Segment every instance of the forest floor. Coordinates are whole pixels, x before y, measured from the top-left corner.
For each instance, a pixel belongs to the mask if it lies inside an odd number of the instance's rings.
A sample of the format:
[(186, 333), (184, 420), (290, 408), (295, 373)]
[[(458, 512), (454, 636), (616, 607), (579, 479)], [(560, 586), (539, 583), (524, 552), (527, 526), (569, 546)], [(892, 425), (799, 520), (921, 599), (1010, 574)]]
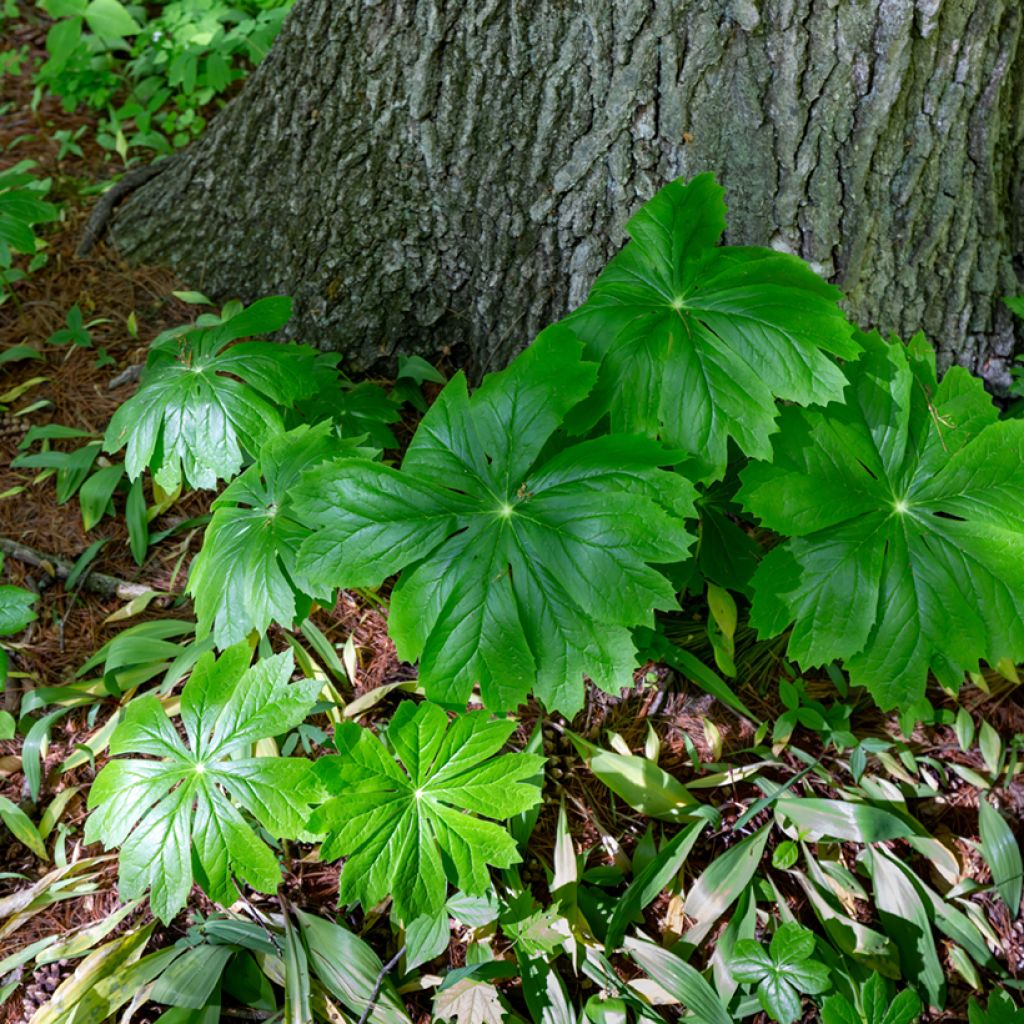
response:
[[(85, 259), (74, 256), (93, 199), (81, 192), (120, 169), (85, 133), (82, 156), (59, 158), (54, 132), (91, 124), (89, 115), (66, 113), (51, 99), (32, 109), (30, 80), (7, 75), (0, 118), (0, 169), (30, 157), (54, 182), (53, 198), (67, 202), (62, 221), (46, 233), (50, 263), (18, 286), (17, 299), (0, 307), (0, 349), (26, 344), (39, 348), (44, 359), (0, 366), (0, 392), (25, 388), (0, 422), (0, 537), (72, 563), (99, 537), (107, 541), (90, 569), (162, 593), (140, 614), (112, 621), (126, 602), (90, 591), (88, 577), (70, 592), (47, 569), (7, 556), (4, 579), (39, 593), (38, 620), (11, 645), (11, 681), (2, 702), (15, 714), (24, 691), (72, 683), (80, 666), (124, 626), (189, 612), (183, 590), (188, 566), (202, 539), (198, 528), (172, 534), (153, 548), (142, 568), (132, 560), (123, 516), (108, 517), (86, 534), (77, 501), (57, 504), (52, 477), (37, 482), (38, 471), (10, 467), (28, 428), (54, 422), (99, 436), (133, 385), (110, 386), (124, 369), (143, 363), (148, 342), (162, 330), (189, 321), (198, 311), (171, 293), (185, 285), (164, 267), (129, 267), (101, 241)], [(643, 746), (650, 722), (662, 742), (660, 765), (670, 773), (687, 769), (691, 744), (702, 760), (726, 760), (751, 745), (755, 725), (663, 668), (648, 665), (637, 677), (656, 676), (616, 699), (589, 687), (588, 704), (570, 726), (594, 739), (613, 729), (633, 748)], [(75, 857), (101, 853), (79, 848), (87, 788), (104, 757), (61, 772), (60, 767), (120, 706), (112, 698), (69, 712), (55, 722), (42, 754), (42, 787), (33, 802), (22, 762), (24, 738), (0, 742), (0, 793), (33, 817), (59, 797)], [(92, 892), (52, 903), (11, 927), (18, 893), (52, 869), (6, 833), (0, 840), (0, 960), (38, 938), (105, 918), (118, 904), (115, 860), (102, 861)], [(588, 772), (569, 744), (552, 733), (549, 748), (577, 849), (602, 844), (630, 851), (648, 823), (618, 802)], [(318, 610), (315, 620), (328, 639), (340, 645), (352, 637), (359, 662), (352, 684), (356, 694), (412, 677), (411, 667), (398, 663), (381, 607), (344, 592), (335, 608)], [(956, 776), (928, 824), (948, 835), (977, 883), (989, 882), (988, 870), (975, 850), (978, 789)], [(977, 689), (962, 700), (975, 718), (987, 721), (1005, 739), (1024, 732), (1022, 691), (994, 677), (989, 694)], [(285, 892), (295, 905), (327, 913), (336, 905), (338, 868), (297, 858)], [(0, 1012), (0, 1020), (25, 1022), (76, 964), (62, 961), (28, 974)], [(950, 728), (917, 728), (909, 748), (982, 773), (986, 767), (980, 750), (961, 751)], [(1024, 975), (1024, 925), (990, 897), (983, 903), (1002, 944), (1002, 963), (1015, 975)], [(87, 319), (102, 318), (91, 334), (112, 361), (97, 367), (97, 348), (55, 347), (44, 344), (76, 302)], [(729, 828), (752, 795), (739, 783), (732, 802), (722, 802), (723, 824), (686, 864), (693, 877), (735, 840)], [(740, 680), (736, 692), (761, 720), (773, 723), (783, 711), (771, 666), (757, 679)], [(169, 529), (206, 511), (210, 496), (191, 493), (150, 525), (153, 530)], [(858, 735), (898, 738), (898, 721), (861, 706), (850, 724)], [(557, 804), (548, 800), (530, 848), (541, 862), (552, 855)], [(1003, 791), (1004, 809), (1019, 822), (1024, 813), (1024, 787), (1014, 781)], [(932, 1020), (961, 1020), (969, 989), (963, 983), (947, 1011)], [(437, 970), (461, 965), (462, 950), (457, 933)], [(784, 892), (797, 916), (806, 913), (802, 892), (794, 886)], [(184, 914), (153, 943), (183, 934), (188, 923)], [(123, 929), (149, 918), (145, 903), (121, 925)], [(649, 916), (662, 919), (672, 910), (663, 899), (650, 907)], [(800, 736), (802, 749), (820, 755), (815, 735)], [(524, 739), (540, 712), (534, 706), (523, 717)], [(831, 693), (826, 677), (808, 682), (812, 692)], [(423, 997), (420, 1018), (428, 1021), (431, 1004)], [(69, 450), (79, 442), (56, 442), (54, 448)], [(947, 700), (937, 689), (931, 696), (937, 705)], [(592, 981), (578, 981), (584, 999)], [(37, 406), (30, 416), (17, 415), (25, 406)], [(147, 1009), (133, 1019), (154, 1019)], [(205, 905), (197, 888), (195, 908)]]

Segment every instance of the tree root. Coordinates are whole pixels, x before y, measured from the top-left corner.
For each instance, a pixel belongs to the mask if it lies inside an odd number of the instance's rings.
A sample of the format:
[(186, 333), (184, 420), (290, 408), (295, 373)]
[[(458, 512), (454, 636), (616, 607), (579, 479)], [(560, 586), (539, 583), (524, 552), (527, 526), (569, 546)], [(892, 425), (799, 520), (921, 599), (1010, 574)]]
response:
[(129, 171), (101, 196), (89, 217), (76, 253), (77, 258), (86, 257), (105, 231), (116, 207), (126, 196), (146, 183), (169, 166), (173, 158), (168, 157)]

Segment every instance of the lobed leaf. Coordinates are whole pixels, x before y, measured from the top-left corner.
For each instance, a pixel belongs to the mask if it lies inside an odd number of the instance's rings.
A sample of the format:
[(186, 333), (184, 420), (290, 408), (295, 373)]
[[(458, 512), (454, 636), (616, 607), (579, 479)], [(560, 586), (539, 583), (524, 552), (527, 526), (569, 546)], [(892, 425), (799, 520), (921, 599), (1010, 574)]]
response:
[(515, 729), (513, 720), (492, 721), (485, 712), (470, 712), (452, 722), (438, 705), (402, 701), (387, 730), (387, 739), (401, 762), (401, 767), (373, 734), (348, 721), (335, 730), (339, 754), (319, 759), (315, 771), (332, 797), (313, 813), (309, 828), (326, 836), (320, 854), (325, 861), (346, 857), (339, 894), (343, 903), (359, 901), (367, 910), (391, 894), (395, 915), (407, 924), (422, 916), (437, 915), (444, 905), (448, 880), (470, 895), (481, 895), (491, 888), (488, 866), (508, 867), (521, 859), (514, 840), (503, 827), (472, 815), (502, 820), (532, 807), (540, 801), (540, 787), (533, 779), (544, 758), (526, 753), (495, 756)]
[(1024, 421), (1001, 421), (981, 382), (955, 366), (937, 383), (934, 352), (919, 337), (908, 349), (874, 335), (863, 335), (864, 356), (848, 367), (847, 405), (808, 410), (791, 407), (783, 410), (772, 462), (753, 463), (743, 473), (739, 500), (767, 526), (793, 538), (770, 552), (755, 572), (752, 622), (763, 636), (778, 634), (792, 625), (787, 654), (806, 667), (842, 658), (854, 683), (866, 686), (883, 709), (909, 705), (922, 696), (929, 669), (953, 685), (982, 661), (1024, 660), (1024, 530), (1019, 512), (1024, 496)]
[(561, 327), (547, 331), (503, 372), (489, 377), (470, 399), (461, 374), (446, 387), (423, 420), (398, 470), (375, 463), (341, 460), (308, 472), (296, 493), (296, 512), (316, 530), (300, 547), (298, 569), (319, 586), (378, 586), (389, 574), (402, 573), (393, 593), (388, 627), (403, 660), (420, 660), (420, 678), (430, 699), (463, 705), (477, 684), (488, 708), (505, 711), (523, 702), (532, 687), (546, 706), (571, 715), (582, 706), (584, 673), (611, 693), (630, 683), (636, 655), (629, 627), (652, 624), (654, 609), (676, 607), (674, 588), (652, 565), (684, 559), (691, 541), (682, 520), (693, 515), (694, 487), (681, 477), (661, 469), (672, 457), (653, 440), (637, 436), (606, 436), (565, 447), (554, 435), (565, 416), (591, 389), (597, 368), (580, 360), (580, 344)]
[(148, 889), (154, 914), (166, 923), (185, 905), (193, 882), (193, 854), (202, 888), (217, 902), (230, 903), (239, 898), (234, 879), (239, 876), (259, 891), (273, 892), (282, 880), (276, 857), (245, 818), (243, 808), (272, 836), (294, 838), (304, 831), (311, 804), (320, 793), (309, 762), (295, 758), (240, 756), (257, 740), (289, 731), (306, 718), (321, 685), (314, 679), (290, 685), (292, 654), (273, 656), (249, 668), (250, 650), (244, 643), (229, 649), (218, 661), (208, 652), (199, 659), (181, 696), (181, 715), (188, 742), (181, 738), (157, 699), (150, 694), (131, 701), (110, 742), (111, 755), (144, 754), (156, 760), (112, 760), (101, 770), (89, 792), (86, 840), (103, 842), (106, 848), (120, 847), (119, 888), (124, 899), (138, 898)]
[(697, 477), (714, 480), (724, 475), (730, 438), (746, 454), (765, 459), (771, 452), (769, 436), (775, 429), (776, 398), (805, 405), (840, 400), (846, 380), (829, 354), (853, 359), (860, 350), (837, 303), (840, 294), (796, 257), (767, 249), (718, 245), (725, 227), (724, 191), (710, 174), (700, 174), (687, 183), (677, 179), (658, 192), (626, 225), (632, 239), (599, 276), (586, 303), (563, 322), (586, 343), (586, 357), (601, 361), (601, 371), (589, 410), (591, 423), (607, 412), (614, 432), (644, 433), (690, 455)]
[(281, 296), (262, 299), (221, 324), (199, 328), (154, 342), (138, 391), (117, 409), (104, 436), (105, 451), (114, 453), (125, 447), (125, 468), (132, 481), (148, 467), (163, 490), (173, 493), (181, 484), (182, 476), (192, 487), (212, 489), (220, 479), (232, 479), (241, 469), (244, 453), (255, 456), (264, 442), (284, 429), (280, 408), (312, 393), (314, 350), (305, 346), (250, 341), (224, 348), (237, 339), (278, 329), (290, 316), (291, 300)]
[(199, 638), (212, 631), (215, 644), (221, 649), (245, 639), (252, 631), (264, 634), (272, 621), (289, 628), (307, 616), (314, 600), (330, 601), (332, 588), (315, 585), (299, 571), (297, 560), (300, 544), (312, 533), (294, 511), (293, 492), (304, 471), (340, 455), (362, 457), (374, 454), (334, 435), (329, 421), (313, 427), (303, 426), (270, 438), (261, 448), (258, 460), (235, 479), (213, 503), (213, 515), (203, 537), (203, 547), (192, 563), (187, 590), (193, 596)]

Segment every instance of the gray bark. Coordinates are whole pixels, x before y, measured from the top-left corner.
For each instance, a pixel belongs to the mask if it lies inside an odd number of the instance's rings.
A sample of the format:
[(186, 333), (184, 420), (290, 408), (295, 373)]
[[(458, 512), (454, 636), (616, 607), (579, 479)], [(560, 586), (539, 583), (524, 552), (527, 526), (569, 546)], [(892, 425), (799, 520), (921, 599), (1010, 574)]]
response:
[(624, 221), (667, 180), (711, 169), (727, 187), (731, 242), (771, 245), (800, 254), (843, 288), (854, 320), (907, 336), (922, 328), (938, 348), (943, 365), (959, 361), (998, 389), (1005, 385), (1015, 326), (998, 298), (1017, 292), (1024, 265), (1024, 45), (1018, 0), (480, 0), (299, 0), (271, 54), (203, 138), (121, 206), (114, 223), (115, 242), (134, 260), (171, 261), (194, 286), (220, 297), (291, 293), (298, 311), (287, 335), (344, 351), (358, 369), (398, 351), (451, 350), (476, 373), (496, 367), (584, 297), (599, 270), (622, 242)]

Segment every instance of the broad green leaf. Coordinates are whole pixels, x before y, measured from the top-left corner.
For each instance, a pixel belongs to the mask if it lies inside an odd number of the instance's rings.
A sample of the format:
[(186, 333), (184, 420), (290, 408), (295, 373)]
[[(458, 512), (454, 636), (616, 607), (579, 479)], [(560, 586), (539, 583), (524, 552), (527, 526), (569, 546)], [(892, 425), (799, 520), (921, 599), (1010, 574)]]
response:
[(625, 949), (634, 960), (649, 976), (692, 1013), (701, 1024), (732, 1024), (732, 1019), (712, 986), (696, 969), (671, 951), (644, 939), (627, 937), (625, 941)]
[(850, 917), (841, 906), (821, 869), (817, 867), (812, 858), (807, 858), (813, 881), (798, 870), (791, 870), (790, 874), (802, 888), (825, 931), (838, 949), (874, 970), (880, 971), (891, 977), (899, 977), (899, 965), (896, 950), (887, 936)]
[(37, 595), (23, 588), (8, 584), (0, 585), (0, 636), (12, 635), (19, 632), (38, 617), (33, 608)]
[(170, 965), (158, 978), (149, 994), (150, 999), (161, 1004), (198, 1010), (205, 1006), (220, 980), (234, 949), (227, 945), (203, 944), (187, 950)]
[(991, 871), (994, 884), (1010, 912), (1011, 919), (1015, 919), (1019, 915), (1022, 895), (1022, 875), (1024, 871), (1020, 846), (1012, 830), (1003, 817), (982, 795), (979, 799), (979, 822), (981, 842), (980, 850)]
[(218, 480), (233, 478), (242, 466), (243, 452), (256, 456), (264, 440), (284, 430), (280, 409), (311, 393), (314, 350), (305, 346), (250, 341), (224, 348), (231, 342), (254, 333), (276, 330), (288, 319), (290, 300), (275, 297), (261, 300), (223, 324), (193, 330), (181, 336), (154, 342), (138, 391), (115, 412), (105, 436), (105, 449), (112, 453), (126, 447), (125, 467), (132, 481), (149, 467), (160, 487), (171, 493), (180, 485), (182, 476), (192, 487), (214, 489)]
[(601, 782), (633, 808), (650, 817), (671, 821), (689, 820), (697, 801), (684, 785), (648, 758), (609, 751), (597, 747), (572, 733), (567, 734), (580, 754), (586, 759), (588, 767)]
[(215, 644), (222, 649), (245, 638), (253, 631), (264, 634), (272, 621), (289, 629), (308, 615), (313, 600), (329, 601), (332, 589), (313, 585), (299, 572), (296, 562), (299, 545), (311, 532), (294, 513), (292, 493), (304, 471), (338, 455), (359, 456), (365, 451), (335, 437), (328, 421), (311, 428), (303, 426), (271, 438), (261, 448), (259, 459), (225, 489), (212, 505), (213, 515), (203, 537), (203, 546), (191, 566), (187, 591), (194, 597), (198, 636), (202, 637), (212, 630)]
[[(341, 1001), (357, 1020), (366, 1010), (383, 964), (369, 945), (345, 927), (298, 910), (297, 917), (312, 970), (332, 995)], [(409, 1017), (389, 978), (385, 977), (368, 1019), (371, 1024), (409, 1024)]]
[(79, 501), (82, 513), (83, 529), (88, 533), (105, 515), (113, 495), (124, 474), (124, 467), (120, 463), (100, 468), (89, 477), (79, 490)]
[[(78, 17), (73, 17), (59, 21), (52, 25), (48, 31), (46, 39), (46, 48), (51, 58), (47, 63), (49, 69), (56, 70), (65, 64), (78, 47), (82, 33), (82, 20)], [(20, 251), (34, 251), (31, 249), (23, 249)]]
[(84, 12), (86, 22), (92, 31), (105, 39), (118, 39), (141, 32), (142, 28), (119, 0), (90, 0)]
[(860, 989), (861, 1012), (842, 994), (828, 996), (822, 1007), (822, 1024), (912, 1024), (923, 1010), (920, 998), (912, 989), (905, 989), (890, 1000), (887, 995), (886, 984), (881, 975), (874, 973)]
[(673, 459), (658, 443), (639, 436), (604, 436), (562, 448), (554, 436), (565, 415), (592, 388), (596, 367), (579, 359), (580, 345), (563, 327), (546, 332), (504, 371), (489, 377), (470, 399), (463, 375), (453, 378), (424, 418), (398, 470), (366, 461), (342, 460), (308, 472), (296, 492), (296, 514), (317, 530), (300, 548), (299, 569), (319, 585), (347, 587), (374, 586), (403, 569), (392, 596), (389, 627), (402, 659), (420, 661), (420, 681), (431, 700), (464, 705), (476, 684), (489, 708), (508, 711), (524, 701), (531, 687), (547, 707), (570, 715), (582, 706), (584, 673), (609, 693), (631, 684), (636, 654), (629, 627), (651, 623), (654, 609), (676, 607), (674, 588), (652, 565), (684, 559), (691, 541), (682, 521), (693, 514), (694, 489), (683, 477), (658, 468)]
[(766, 827), (742, 839), (712, 861), (693, 885), (686, 896), (685, 913), (694, 922), (682, 937), (683, 942), (692, 946), (699, 945), (726, 910), (736, 901), (752, 879), (760, 864), (770, 829)]
[(1019, 1009), (1007, 992), (997, 990), (991, 994), (984, 1011), (976, 1000), (972, 999), (968, 1008), (968, 1018), (969, 1024), (1024, 1024), (1024, 1008)]
[(907, 837), (914, 834), (913, 828), (902, 819), (891, 812), (862, 803), (816, 798), (782, 797), (775, 802), (776, 811), (791, 821), (801, 834), (800, 838), (818, 839), (824, 836), (849, 842), (868, 843)]
[(717, 245), (725, 228), (724, 191), (708, 173), (684, 183), (681, 179), (666, 186), (628, 222), (631, 241), (600, 275), (584, 305), (564, 321), (586, 344), (586, 357), (603, 361), (591, 408), (593, 419), (608, 410), (613, 431), (645, 433), (691, 455), (699, 477), (713, 480), (724, 474), (730, 437), (748, 455), (767, 459), (771, 450), (769, 435), (775, 430), (776, 398), (806, 405), (841, 400), (845, 377), (828, 353), (850, 359), (860, 351), (837, 304), (840, 294), (798, 258), (768, 249)]
[(544, 758), (527, 754), (496, 755), (515, 729), (513, 720), (491, 720), (485, 712), (471, 712), (451, 722), (440, 706), (403, 701), (387, 728), (387, 739), (401, 762), (402, 768), (372, 733), (350, 722), (338, 727), (334, 736), (341, 754), (319, 759), (315, 771), (332, 797), (313, 813), (309, 828), (326, 836), (320, 855), (325, 861), (345, 857), (339, 895), (343, 904), (358, 901), (368, 910), (391, 894), (396, 917), (407, 924), (421, 916), (436, 914), (444, 907), (448, 880), (470, 895), (482, 895), (492, 886), (487, 865), (506, 867), (521, 860), (515, 842), (503, 827), (473, 815), (502, 820), (530, 808), (540, 800), (540, 788), (531, 780)]
[(412, 921), (406, 930), (405, 968), (407, 973), (447, 951), (451, 937), (447, 910), (445, 909), (435, 915), (425, 915)]
[(290, 685), (292, 654), (276, 655), (249, 667), (250, 651), (244, 643), (228, 649), (218, 661), (210, 652), (200, 657), (181, 696), (181, 718), (187, 737), (183, 741), (155, 696), (147, 695), (131, 701), (110, 742), (111, 754), (138, 753), (153, 759), (113, 759), (102, 769), (90, 790), (86, 841), (102, 841), (106, 848), (120, 847), (120, 889), (123, 899), (139, 898), (148, 888), (154, 914), (167, 923), (185, 904), (193, 882), (193, 853), (203, 887), (213, 901), (229, 904), (239, 898), (234, 879), (242, 878), (258, 891), (274, 892), (282, 879), (276, 858), (243, 815), (244, 810), (274, 837), (295, 838), (305, 830), (310, 805), (320, 794), (310, 763), (301, 758), (249, 757), (249, 748), (260, 739), (284, 733), (301, 723), (314, 703), (321, 683), (313, 679)]
[(45, 861), (49, 859), (42, 837), (36, 827), (22, 809), (6, 797), (0, 796), (0, 820), (17, 840), (30, 849), (36, 856)]
[(880, 847), (871, 852), (871, 860), (875, 902), (884, 928), (893, 940), (899, 952), (903, 975), (921, 989), (931, 1006), (942, 1007), (945, 999), (946, 983), (942, 965), (932, 932), (931, 920), (920, 894), (901, 864)]
[(845, 404), (810, 410), (788, 407), (782, 413), (772, 461), (752, 464), (742, 474), (741, 502), (767, 526), (793, 538), (770, 552), (755, 573), (752, 621), (763, 637), (780, 633), (793, 624), (787, 654), (806, 667), (843, 658), (853, 683), (866, 686), (883, 709), (908, 706), (923, 695), (929, 669), (954, 686), (983, 659), (994, 665), (1003, 659), (1024, 661), (1024, 537), (1020, 509), (1024, 500), (1024, 421), (1001, 421), (980, 380), (955, 367), (937, 383), (934, 352), (920, 337), (908, 347), (865, 334), (861, 359), (845, 368), (850, 381)]
[(787, 1024), (797, 1019), (801, 1013), (801, 994), (819, 994), (827, 990), (831, 985), (827, 967), (811, 958), (815, 948), (814, 934), (796, 922), (788, 922), (779, 926), (772, 938), (768, 951), (753, 939), (742, 939), (736, 942), (729, 963), (732, 974), (736, 980), (757, 985), (757, 998), (772, 1019)]

